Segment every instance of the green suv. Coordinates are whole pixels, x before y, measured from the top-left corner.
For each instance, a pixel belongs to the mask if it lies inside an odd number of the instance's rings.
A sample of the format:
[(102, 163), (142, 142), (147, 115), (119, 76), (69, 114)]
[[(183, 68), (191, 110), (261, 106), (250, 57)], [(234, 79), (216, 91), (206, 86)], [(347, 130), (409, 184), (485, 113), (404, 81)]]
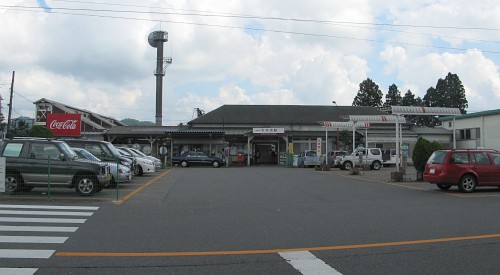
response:
[(35, 187), (45, 187), (49, 185), (52, 187), (57, 187), (61, 186), (75, 189), (78, 194), (84, 196), (89, 196), (100, 191), (109, 184), (111, 176), (109, 166), (101, 162), (94, 162), (79, 158), (69, 145), (63, 141), (53, 139), (31, 138), (19, 138), (5, 141), (0, 148), (0, 155), (6, 158), (6, 169), (5, 188), (7, 193), (14, 193), (22, 191), (29, 191)]

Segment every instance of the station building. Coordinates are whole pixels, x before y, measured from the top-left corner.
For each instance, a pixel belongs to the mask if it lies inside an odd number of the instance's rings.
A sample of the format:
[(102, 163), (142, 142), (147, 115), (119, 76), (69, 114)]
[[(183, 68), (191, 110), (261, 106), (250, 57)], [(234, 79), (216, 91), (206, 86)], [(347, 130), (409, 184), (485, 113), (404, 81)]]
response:
[[(352, 131), (323, 126), (320, 121), (349, 122), (349, 115), (374, 116), (388, 116), (388, 113), (372, 107), (350, 106), (290, 105), (224, 105), (190, 121), (186, 125), (172, 126), (127, 126), (113, 118), (43, 98), (35, 103), (37, 109), (35, 123), (39, 125), (47, 125), (47, 114), (81, 114), (80, 133), (73, 138), (107, 140), (114, 144), (137, 148), (148, 154), (159, 156), (161, 147), (168, 148), (168, 156), (179, 155), (182, 151), (195, 150), (202, 151), (210, 155), (219, 155), (228, 154), (231, 160), (236, 160), (237, 154), (243, 154), (246, 158), (245, 162), (250, 164), (257, 151), (260, 155), (260, 163), (285, 164), (288, 151), (297, 154), (306, 150), (316, 150), (319, 137), (321, 140), (321, 150), (323, 155), (326, 151), (341, 150), (351, 151), (359, 145), (389, 149), (396, 149), (395, 124), (372, 123), (369, 129), (355, 129), (356, 137), (354, 147), (352, 140)], [(410, 156), (418, 137), (423, 137), (440, 142), (446, 148), (452, 148), (452, 130), (441, 127), (416, 127), (408, 123), (401, 124), (402, 152)]]

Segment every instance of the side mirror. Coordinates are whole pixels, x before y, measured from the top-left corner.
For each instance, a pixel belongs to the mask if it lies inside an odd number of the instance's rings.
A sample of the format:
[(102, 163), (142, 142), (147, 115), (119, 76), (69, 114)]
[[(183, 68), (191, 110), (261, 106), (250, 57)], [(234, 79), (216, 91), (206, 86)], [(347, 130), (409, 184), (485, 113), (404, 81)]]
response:
[(60, 153), (58, 157), (60, 160), (64, 160), (62, 161), (66, 160), (66, 156), (62, 153), (61, 154)]

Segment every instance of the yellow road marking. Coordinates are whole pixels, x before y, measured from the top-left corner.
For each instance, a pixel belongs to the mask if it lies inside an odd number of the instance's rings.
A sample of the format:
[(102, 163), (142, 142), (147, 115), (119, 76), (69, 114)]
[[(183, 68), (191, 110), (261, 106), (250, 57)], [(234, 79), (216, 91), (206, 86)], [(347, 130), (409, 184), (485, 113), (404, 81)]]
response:
[(381, 247), (401, 246), (406, 245), (414, 245), (436, 243), (473, 240), (493, 238), (499, 238), (500, 234), (490, 234), (488, 235), (481, 235), (457, 237), (418, 240), (394, 242), (375, 243), (367, 244), (348, 245), (336, 246), (314, 247), (301, 248), (279, 249), (257, 250), (216, 251), (168, 252), (84, 252), (57, 252), (55, 256), (64, 257), (167, 257), (190, 256), (206, 256), (229, 255), (239, 255), (262, 254), (272, 254), (282, 252), (309, 251), (343, 250)]
[(138, 188), (129, 193), (121, 200), (117, 202), (115, 202), (116, 205), (120, 205), (128, 200), (139, 192), (146, 188), (153, 183), (158, 180), (158, 179), (171, 172), (172, 170), (168, 169), (170, 170), (168, 170), (157, 176)]

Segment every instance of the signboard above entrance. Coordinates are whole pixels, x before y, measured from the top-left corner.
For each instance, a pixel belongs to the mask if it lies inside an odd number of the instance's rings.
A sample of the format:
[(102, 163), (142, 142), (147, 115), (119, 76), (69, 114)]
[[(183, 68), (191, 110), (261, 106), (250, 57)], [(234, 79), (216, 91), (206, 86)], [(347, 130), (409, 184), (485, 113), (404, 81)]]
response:
[(284, 128), (253, 128), (253, 134), (268, 135), (284, 134), (285, 133)]

